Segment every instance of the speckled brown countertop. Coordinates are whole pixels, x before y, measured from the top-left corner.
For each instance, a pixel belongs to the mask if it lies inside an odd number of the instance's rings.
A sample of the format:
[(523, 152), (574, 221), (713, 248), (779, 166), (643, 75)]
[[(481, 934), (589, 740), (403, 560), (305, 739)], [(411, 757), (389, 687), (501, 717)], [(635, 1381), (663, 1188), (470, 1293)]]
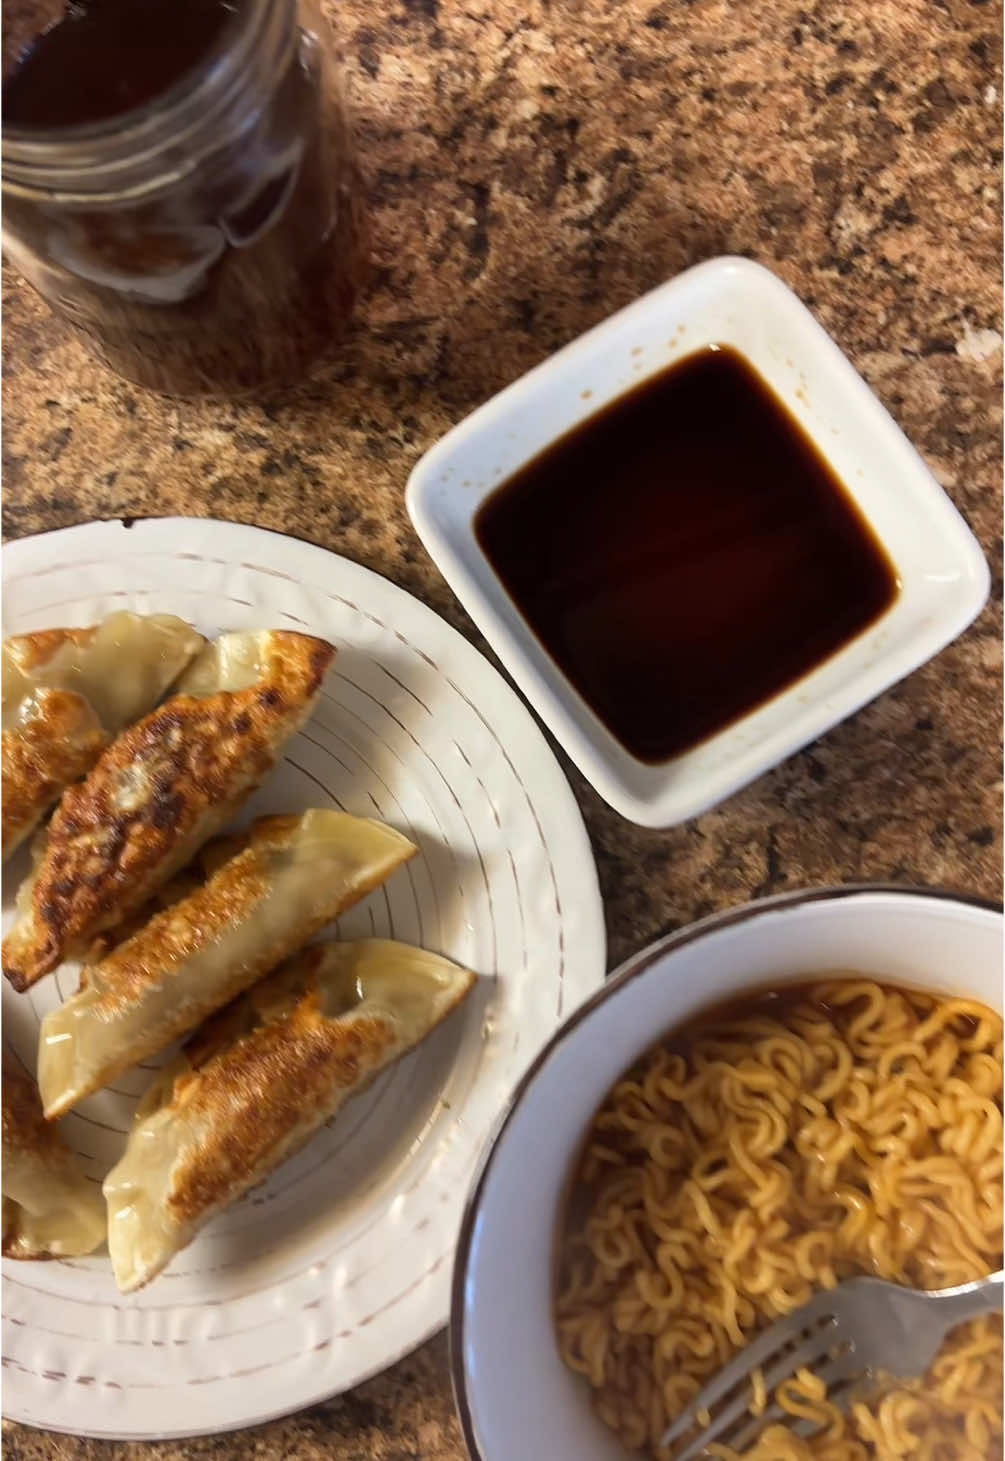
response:
[[(581, 330), (686, 265), (719, 252), (750, 254), (777, 270), (808, 302), (912, 438), (981, 539), (995, 569), (994, 602), (960, 642), (853, 719), (715, 811), (665, 834), (628, 827), (571, 772), (596, 849), (607, 906), (611, 962), (697, 915), (784, 887), (868, 878), (950, 885), (998, 897), (1001, 877), (1000, 703), (1000, 120), (997, 12), (987, 0), (746, 0), (524, 0), (347, 0), (333, 7), (348, 53), (373, 233), (376, 279), (347, 346), (293, 392), (239, 405), (169, 403), (136, 391), (95, 367), (16, 278), (6, 280), (5, 527), (10, 536), (113, 515), (207, 514), (289, 531), (350, 556), (402, 583), (474, 638), (478, 638), (415, 539), (403, 506), (403, 485), (418, 455), (460, 416)], [(334, 1402), (250, 1433), (160, 1446), (75, 1441), (5, 1425), (8, 1461), (176, 1461), (177, 1457), (280, 1461), (456, 1461), (464, 1454), (451, 1403), (442, 1338), (384, 1375)]]

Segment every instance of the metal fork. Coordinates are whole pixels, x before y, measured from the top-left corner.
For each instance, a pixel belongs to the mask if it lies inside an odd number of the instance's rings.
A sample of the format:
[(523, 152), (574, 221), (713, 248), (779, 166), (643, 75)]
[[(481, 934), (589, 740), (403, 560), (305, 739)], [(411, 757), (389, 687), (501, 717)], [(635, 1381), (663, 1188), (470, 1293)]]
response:
[[(770, 1403), (761, 1416), (750, 1417), (751, 1373), (760, 1366), (767, 1396), (799, 1369), (808, 1368), (827, 1385), (828, 1399), (846, 1410), (855, 1389), (872, 1372), (879, 1370), (900, 1377), (920, 1376), (931, 1363), (948, 1331), (965, 1320), (1003, 1309), (1003, 1271), (978, 1281), (944, 1290), (923, 1291), (868, 1277), (849, 1279), (831, 1290), (817, 1294), (799, 1310), (775, 1322), (721, 1370), (663, 1435), (661, 1444), (668, 1447), (699, 1425), (699, 1414), (708, 1412), (712, 1419), (674, 1457), (674, 1461), (692, 1461), (713, 1441), (722, 1441), (742, 1451), (763, 1428), (776, 1421), (793, 1421), (777, 1403)], [(805, 1436), (820, 1428), (805, 1419), (790, 1426)]]

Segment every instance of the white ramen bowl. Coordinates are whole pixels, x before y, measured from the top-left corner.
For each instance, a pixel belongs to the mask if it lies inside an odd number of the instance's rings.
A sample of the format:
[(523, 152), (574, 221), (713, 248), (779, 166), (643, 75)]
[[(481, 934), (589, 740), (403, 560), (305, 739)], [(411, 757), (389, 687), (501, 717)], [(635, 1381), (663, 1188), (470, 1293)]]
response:
[(837, 971), (853, 971), (941, 993), (974, 997), (999, 1010), (1002, 1006), (1002, 918), (991, 905), (941, 894), (876, 888), (846, 888), (804, 892), (766, 900), (706, 919), (637, 954), (557, 1032), (518, 1087), (470, 1194), (455, 1265), (450, 1358), (458, 1407), (472, 1461), (626, 1461), (621, 1442), (592, 1412), (586, 1383), (563, 1365), (556, 1343), (552, 1305), (556, 1226), (566, 1185), (591, 1119), (620, 1074), (665, 1032), (727, 997)]
[[(693, 267), (632, 303), (540, 364), (463, 420), (425, 454), (410, 476), (405, 500), (417, 533), (440, 571), (536, 712), (601, 796), (625, 818), (658, 828), (696, 816), (800, 749), (929, 659), (970, 624), (988, 596), (989, 574), (980, 547), (947, 495), (853, 366), (793, 292), (768, 270), (745, 258), (722, 257)], [(805, 675), (694, 747), (655, 766), (638, 760), (617, 740), (559, 669), (507, 592), (477, 540), (474, 521), (481, 505), (497, 487), (552, 443), (621, 395), (692, 352), (715, 343), (731, 346), (744, 356), (828, 462), (884, 546), (900, 581), (898, 596), (876, 621)], [(617, 487), (612, 483), (612, 511), (616, 511)]]

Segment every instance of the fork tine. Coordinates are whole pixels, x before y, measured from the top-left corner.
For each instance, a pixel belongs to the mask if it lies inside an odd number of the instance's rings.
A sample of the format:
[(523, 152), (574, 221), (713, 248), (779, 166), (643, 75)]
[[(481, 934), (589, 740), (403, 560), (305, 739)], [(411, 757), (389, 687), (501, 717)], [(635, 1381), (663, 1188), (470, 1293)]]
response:
[(860, 1364), (854, 1369), (835, 1376), (828, 1384), (828, 1400), (846, 1413), (849, 1409), (852, 1401), (864, 1394), (867, 1388), (864, 1383), (867, 1377), (866, 1372)]
[[(809, 1437), (819, 1432), (822, 1427), (820, 1422), (806, 1418), (797, 1418), (783, 1409), (777, 1402), (772, 1402), (761, 1416), (753, 1418), (739, 1430), (725, 1438), (731, 1447), (741, 1452), (751, 1445), (761, 1431), (772, 1423), (784, 1422), (791, 1431), (804, 1437)], [(847, 1402), (862, 1374), (862, 1366), (851, 1350), (836, 1356), (814, 1370), (814, 1375), (827, 1386), (827, 1399), (842, 1409), (847, 1409)], [(702, 1447), (714, 1437), (707, 1431), (701, 1438)], [(765, 1377), (769, 1394), (773, 1387)]]
[[(837, 1337), (836, 1329), (833, 1323), (821, 1318), (798, 1347), (784, 1351), (773, 1365), (762, 1366), (765, 1390), (770, 1394), (784, 1381), (796, 1373), (798, 1369), (814, 1365), (816, 1361), (830, 1355)], [(833, 1357), (831, 1364), (844, 1356)]]
[[(821, 1430), (820, 1422), (807, 1418), (798, 1418), (783, 1409), (776, 1401), (769, 1405), (761, 1416), (755, 1417), (738, 1431), (724, 1438), (726, 1443), (734, 1449), (742, 1451), (750, 1446), (757, 1438), (759, 1434), (771, 1424), (784, 1423), (787, 1429), (803, 1438), (810, 1438)], [(845, 1389), (853, 1388), (855, 1380), (851, 1379), (843, 1382)], [(702, 1446), (706, 1443), (708, 1436), (702, 1438)], [(834, 1398), (828, 1389), (828, 1399)], [(822, 1377), (822, 1371), (814, 1372)]]
[[(793, 1348), (785, 1352), (775, 1364), (765, 1371), (765, 1383), (769, 1394), (783, 1380), (805, 1365), (811, 1365), (828, 1351), (833, 1341), (833, 1331), (829, 1323), (826, 1328), (818, 1326), (812, 1333)], [(747, 1413), (750, 1403), (749, 1388), (744, 1384), (735, 1395), (729, 1395), (703, 1432), (696, 1446), (690, 1446), (674, 1461), (686, 1461), (689, 1456), (697, 1455), (708, 1443), (717, 1439)], [(741, 1377), (746, 1380), (750, 1368)]]
[(856, 1381), (863, 1373), (865, 1368), (852, 1345), (846, 1350), (832, 1357), (828, 1362), (817, 1369), (815, 1373), (829, 1389), (839, 1382)]
[[(726, 1439), (726, 1443), (737, 1450), (742, 1450), (750, 1446), (769, 1425), (792, 1419), (778, 1403), (771, 1403), (761, 1416), (753, 1417), (734, 1434), (730, 1434)], [(701, 1442), (702, 1448), (711, 1439), (710, 1435), (705, 1435)]]
[[(780, 1318), (749, 1344), (711, 1380), (664, 1434), (661, 1442), (665, 1447), (681, 1436), (696, 1423), (697, 1411), (704, 1409), (711, 1410), (739, 1384), (747, 1379), (754, 1368), (765, 1365), (776, 1354), (810, 1328), (817, 1328), (824, 1320), (832, 1325), (834, 1317), (833, 1299), (829, 1293), (820, 1293), (795, 1315)], [(798, 1317), (798, 1326), (793, 1325), (793, 1317)], [(688, 1453), (682, 1453), (681, 1461)]]

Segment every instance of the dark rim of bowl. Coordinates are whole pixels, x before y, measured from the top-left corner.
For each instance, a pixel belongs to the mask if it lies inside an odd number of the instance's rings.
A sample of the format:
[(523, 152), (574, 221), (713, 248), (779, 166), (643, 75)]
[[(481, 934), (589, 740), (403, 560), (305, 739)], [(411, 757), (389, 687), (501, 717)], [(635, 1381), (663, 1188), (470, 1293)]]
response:
[(760, 914), (809, 903), (834, 901), (873, 894), (887, 894), (949, 902), (998, 914), (1004, 912), (1001, 902), (949, 889), (880, 883), (857, 883), (782, 893), (717, 912), (658, 939), (627, 959), (607, 977), (602, 986), (569, 1016), (543, 1047), (515, 1087), (502, 1110), (481, 1157), (466, 1199), (457, 1243), (451, 1287), (451, 1306), (448, 1326), (450, 1374), (459, 1421), (471, 1461), (488, 1461), (476, 1438), (468, 1397), (463, 1354), (464, 1332), (464, 1288), (474, 1227), (480, 1210), (483, 1192), (502, 1138), (525, 1093), (551, 1055), (598, 1006), (669, 951), (687, 945), (710, 932), (743, 923)]

